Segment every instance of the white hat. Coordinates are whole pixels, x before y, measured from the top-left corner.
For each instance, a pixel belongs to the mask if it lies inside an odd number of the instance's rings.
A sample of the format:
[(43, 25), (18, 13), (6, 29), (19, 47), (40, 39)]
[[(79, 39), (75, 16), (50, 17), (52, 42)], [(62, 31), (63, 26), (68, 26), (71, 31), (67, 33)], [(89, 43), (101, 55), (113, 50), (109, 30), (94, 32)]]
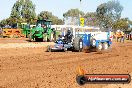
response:
[(122, 32), (119, 30), (117, 30), (117, 32)]

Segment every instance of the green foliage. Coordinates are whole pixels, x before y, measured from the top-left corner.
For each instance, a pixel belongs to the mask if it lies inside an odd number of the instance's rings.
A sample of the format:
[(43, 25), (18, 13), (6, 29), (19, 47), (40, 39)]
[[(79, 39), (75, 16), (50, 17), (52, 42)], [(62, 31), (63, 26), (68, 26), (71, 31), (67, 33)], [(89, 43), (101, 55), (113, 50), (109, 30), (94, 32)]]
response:
[(129, 21), (129, 25), (131, 25), (132, 27), (132, 21), (130, 19)]
[(11, 20), (16, 20), (13, 22), (22, 22), (33, 23), (34, 18), (35, 20), (36, 15), (35, 10), (35, 6), (32, 2), (31, 0), (20, 0), (16, 1), (17, 2), (13, 5), (12, 10), (10, 16)]
[(114, 23), (113, 28), (114, 29), (116, 30), (120, 29), (126, 31), (128, 30), (129, 26), (129, 20), (127, 18), (123, 18)]
[(120, 19), (122, 10), (123, 10), (123, 6), (119, 4), (121, 3), (118, 1), (109, 1), (106, 3), (104, 3), (98, 6), (96, 12), (97, 12), (97, 16), (100, 24), (100, 26), (107, 28), (108, 27), (112, 27), (114, 23), (115, 22)]
[(18, 19), (14, 19), (10, 17), (6, 19), (4, 19), (0, 22), (0, 26), (4, 27), (4, 26), (8, 25), (12, 26), (12, 25), (16, 24), (16, 20)]
[(53, 12), (44, 11), (40, 12), (40, 14), (38, 16), (38, 18), (39, 20), (46, 19), (52, 20), (52, 24), (54, 24), (58, 25), (63, 24), (63, 21), (56, 16), (55, 16), (51, 13)]
[[(65, 22), (65, 24), (76, 25), (80, 24), (79, 23), (79, 17), (84, 17), (85, 13), (81, 11), (78, 9), (71, 9), (69, 10), (63, 14), (63, 15)], [(69, 21), (70, 22), (67, 22), (65, 21)]]
[(31, 0), (17, 0), (15, 4), (13, 5), (11, 13), (9, 18), (5, 19), (0, 22), (0, 25), (4, 27), (6, 25), (10, 25), (11, 26), (18, 23), (18, 24), (23, 23), (27, 22), (26, 23), (34, 24), (35, 23), (36, 15), (35, 10), (35, 6), (32, 2)]
[(7, 23), (6, 19), (4, 19), (0, 22), (0, 26), (3, 27), (5, 27), (3, 26), (7, 24)]
[(6, 24), (6, 22), (7, 24), (6, 19), (4, 19), (0, 21), (2, 22), (0, 23)]
[(99, 25), (96, 12), (87, 12), (84, 17), (85, 17), (85, 21), (86, 25), (94, 26), (98, 26)]
[(85, 13), (81, 11), (78, 9), (72, 9), (68, 10), (65, 14), (64, 12), (63, 17), (79, 17), (79, 15), (84, 16)]
[(43, 19), (49, 19), (53, 17), (51, 16), (53, 16), (51, 12), (45, 11), (44, 11), (40, 12), (40, 14), (38, 15), (38, 19), (42, 20)]

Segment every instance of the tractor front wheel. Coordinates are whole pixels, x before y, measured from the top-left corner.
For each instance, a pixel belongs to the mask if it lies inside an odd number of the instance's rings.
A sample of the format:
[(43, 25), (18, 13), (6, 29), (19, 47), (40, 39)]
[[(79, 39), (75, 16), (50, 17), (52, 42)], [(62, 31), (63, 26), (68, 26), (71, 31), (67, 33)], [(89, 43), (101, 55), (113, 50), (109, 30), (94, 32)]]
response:
[(106, 42), (104, 43), (103, 44), (103, 50), (108, 50), (109, 48), (109, 46), (107, 42)]
[(47, 51), (49, 52), (53, 52), (52, 51), (49, 45), (47, 47)]
[(29, 41), (32, 42), (33, 42), (32, 35), (33, 34), (29, 34)]
[(96, 48), (96, 51), (99, 52), (101, 52), (103, 48), (102, 42), (101, 44), (100, 42)]

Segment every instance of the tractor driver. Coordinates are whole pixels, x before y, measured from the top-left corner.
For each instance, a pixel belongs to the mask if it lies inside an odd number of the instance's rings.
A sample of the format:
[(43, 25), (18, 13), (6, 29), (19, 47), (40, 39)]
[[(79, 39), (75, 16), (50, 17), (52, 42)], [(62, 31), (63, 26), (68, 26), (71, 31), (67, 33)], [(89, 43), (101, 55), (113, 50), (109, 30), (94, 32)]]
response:
[(56, 43), (61, 44), (63, 44), (64, 41), (63, 40), (62, 35), (58, 35), (58, 39), (57, 39)]
[(41, 27), (43, 28), (46, 28), (46, 25), (44, 24), (43, 23)]
[(73, 33), (72, 35), (71, 30), (68, 30), (66, 35), (65, 36), (65, 40), (69, 43), (73, 42), (72, 41)]

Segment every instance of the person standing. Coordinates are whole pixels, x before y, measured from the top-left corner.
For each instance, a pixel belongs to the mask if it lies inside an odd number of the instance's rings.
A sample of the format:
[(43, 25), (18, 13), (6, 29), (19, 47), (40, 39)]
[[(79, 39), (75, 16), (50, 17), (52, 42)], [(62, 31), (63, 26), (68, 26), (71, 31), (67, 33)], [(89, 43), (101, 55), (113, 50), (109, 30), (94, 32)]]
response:
[(120, 42), (123, 42), (124, 44), (125, 36), (125, 35), (123, 31), (121, 31), (121, 35)]
[(119, 30), (117, 30), (116, 35), (116, 41), (118, 42), (119, 39), (121, 39), (121, 31)]
[(3, 31), (1, 27), (0, 28), (0, 37), (4, 36), (3, 35)]

